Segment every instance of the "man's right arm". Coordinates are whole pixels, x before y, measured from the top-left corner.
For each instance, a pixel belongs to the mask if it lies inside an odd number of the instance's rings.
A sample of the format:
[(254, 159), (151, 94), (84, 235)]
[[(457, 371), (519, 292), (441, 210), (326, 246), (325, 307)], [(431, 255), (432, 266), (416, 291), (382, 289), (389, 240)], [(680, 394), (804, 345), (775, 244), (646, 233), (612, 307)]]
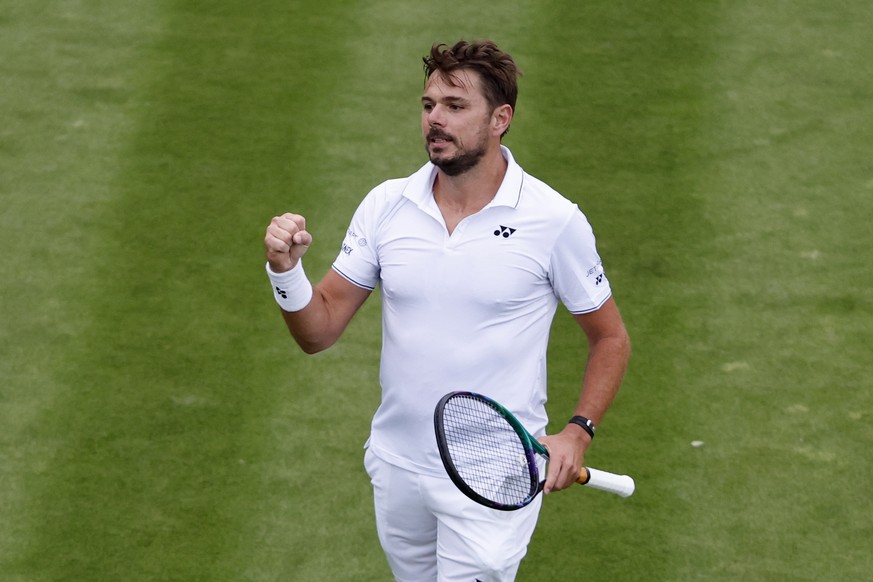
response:
[(282, 309), (282, 314), (288, 328), (295, 340), (304, 352), (312, 354), (326, 349), (336, 342), (348, 325), (351, 319), (369, 295), (370, 290), (356, 286), (331, 269), (317, 285), (312, 288), (302, 270), (301, 259), (312, 243), (312, 236), (306, 231), (305, 218), (299, 215), (287, 213), (273, 218), (266, 231), (265, 244), (268, 266), (273, 275), (284, 276), (293, 275), (296, 280), (292, 285), (296, 293), (307, 294), (311, 293), (311, 297), (304, 307), (290, 311)]

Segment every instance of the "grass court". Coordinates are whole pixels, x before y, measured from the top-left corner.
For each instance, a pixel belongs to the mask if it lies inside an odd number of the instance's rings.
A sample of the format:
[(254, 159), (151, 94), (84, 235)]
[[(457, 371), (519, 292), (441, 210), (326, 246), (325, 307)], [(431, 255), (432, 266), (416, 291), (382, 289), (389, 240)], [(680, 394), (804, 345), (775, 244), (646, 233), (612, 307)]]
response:
[[(442, 5), (394, 0), (197, 1), (1, 0), (0, 13), (0, 579), (10, 582), (87, 581), (378, 581), (390, 578), (375, 533), (361, 449), (378, 399), (379, 305), (373, 296), (337, 346), (312, 358), (298, 352), (284, 329), (263, 271), (263, 232), (272, 215), (291, 210), (306, 215), (315, 240), (306, 269), (316, 279), (330, 266), (357, 201), (382, 180), (412, 174), (425, 160), (419, 132), (421, 58), (433, 42), (492, 37), (523, 69), (516, 119), (505, 141), (523, 167), (581, 205), (594, 227), (600, 251), (635, 347), (629, 374), (588, 455), (590, 465), (635, 475), (638, 493), (626, 500), (582, 488), (550, 496), (518, 579), (536, 581), (572, 577), (606, 581), (867, 580), (873, 570), (873, 383), (873, 120), (873, 51), (870, 2), (675, 0), (663, 2), (529, 0), (508, 4), (479, 1)], [(569, 314), (559, 310), (550, 343), (551, 428), (560, 429), (577, 396), (584, 350), (581, 334)]]

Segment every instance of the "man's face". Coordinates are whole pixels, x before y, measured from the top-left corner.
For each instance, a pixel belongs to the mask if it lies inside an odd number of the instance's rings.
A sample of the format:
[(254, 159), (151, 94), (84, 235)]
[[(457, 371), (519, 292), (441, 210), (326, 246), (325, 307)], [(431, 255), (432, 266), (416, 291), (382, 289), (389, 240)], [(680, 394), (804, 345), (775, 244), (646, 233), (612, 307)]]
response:
[(460, 70), (448, 78), (437, 71), (428, 80), (422, 99), (422, 133), (430, 161), (450, 176), (459, 175), (473, 168), (486, 153), (492, 133), (490, 127), (492, 109), (484, 97), (479, 74), (473, 71)]

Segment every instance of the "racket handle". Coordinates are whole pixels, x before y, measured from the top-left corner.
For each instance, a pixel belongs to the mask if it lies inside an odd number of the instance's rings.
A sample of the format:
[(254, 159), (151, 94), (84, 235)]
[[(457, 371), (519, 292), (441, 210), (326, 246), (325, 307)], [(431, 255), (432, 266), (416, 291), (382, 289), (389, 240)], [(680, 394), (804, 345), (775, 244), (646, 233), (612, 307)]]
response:
[(632, 495), (635, 489), (635, 482), (630, 476), (613, 474), (608, 472), (590, 468), (583, 468), (577, 483), (625, 497)]

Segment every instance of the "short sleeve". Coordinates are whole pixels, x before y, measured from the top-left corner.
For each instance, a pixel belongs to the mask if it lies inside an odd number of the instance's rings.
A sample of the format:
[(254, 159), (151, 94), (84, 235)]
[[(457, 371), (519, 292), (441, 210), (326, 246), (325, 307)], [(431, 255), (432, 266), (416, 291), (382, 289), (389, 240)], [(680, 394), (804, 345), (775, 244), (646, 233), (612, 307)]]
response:
[(550, 277), (556, 295), (571, 313), (580, 314), (595, 311), (601, 307), (612, 294), (601, 260), (596, 248), (596, 243), (592, 228), (584, 215), (577, 207), (567, 224), (557, 239), (551, 255), (550, 264)]
[(380, 273), (380, 268), (376, 248), (376, 227), (380, 210), (380, 199), (384, 198), (383, 187), (377, 187), (367, 195), (358, 207), (353, 216), (342, 243), (340, 251), (332, 267), (335, 271), (355, 285), (372, 291), (378, 284)]

